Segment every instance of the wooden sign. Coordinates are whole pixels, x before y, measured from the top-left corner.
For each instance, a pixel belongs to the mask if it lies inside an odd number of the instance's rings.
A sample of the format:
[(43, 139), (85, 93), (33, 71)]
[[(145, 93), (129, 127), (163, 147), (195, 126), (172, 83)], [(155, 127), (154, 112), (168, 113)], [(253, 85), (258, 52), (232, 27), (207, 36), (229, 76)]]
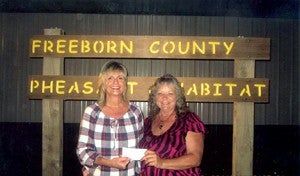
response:
[[(97, 80), (97, 76), (61, 76), (64, 57), (81, 58), (147, 58), (151, 59), (155, 58), (170, 59), (225, 59), (234, 60), (234, 78), (208, 78), (186, 77), (177, 77), (185, 91), (186, 101), (197, 102), (233, 102), (233, 146), (232, 175), (253, 175), (252, 169), (253, 161), (254, 102), (268, 102), (269, 84), (269, 80), (261, 78), (254, 78), (255, 68), (255, 60), (269, 60), (270, 50), (270, 38), (218, 37), (180, 36), (110, 36), (62, 35), (63, 31), (59, 29), (45, 29), (45, 35), (34, 36), (30, 40), (29, 56), (33, 58), (44, 57), (43, 71), (44, 75), (29, 76), (28, 83), (29, 98), (34, 99), (43, 99), (43, 170), (43, 175), (49, 175), (49, 170), (56, 171), (55, 175), (61, 175), (62, 167), (62, 154), (61, 150), (46, 150), (50, 148), (61, 149), (62, 134), (61, 127), (63, 116), (62, 110), (63, 106), (62, 100), (67, 99), (90, 100), (96, 100), (99, 94), (96, 84)], [(149, 93), (149, 88), (155, 81), (156, 77), (129, 77), (128, 86), (128, 94), (129, 100), (142, 101), (147, 101)], [(44, 156), (54, 156), (53, 158), (45, 157)]]
[(76, 35), (35, 35), (30, 40), (30, 47), (29, 52), (30, 57), (56, 57), (61, 58), (70, 57), (74, 58), (78, 57), (83, 58), (157, 58), (182, 59), (242, 59), (265, 60), (269, 60), (270, 46), (270, 39), (266, 38), (255, 38), (233, 37), (211, 37), (189, 36), (118, 36)]
[[(260, 78), (210, 78), (188, 77), (178, 77), (182, 87), (184, 88), (187, 101), (192, 102), (232, 102), (236, 101), (245, 102), (268, 102), (269, 80)], [(29, 99), (53, 99), (96, 100), (98, 97), (97, 80), (98, 76), (56, 76), (30, 75), (28, 81)], [(129, 77), (128, 82), (128, 89), (127, 91), (129, 99), (135, 101), (148, 101), (148, 96), (149, 88), (155, 81), (156, 77)]]

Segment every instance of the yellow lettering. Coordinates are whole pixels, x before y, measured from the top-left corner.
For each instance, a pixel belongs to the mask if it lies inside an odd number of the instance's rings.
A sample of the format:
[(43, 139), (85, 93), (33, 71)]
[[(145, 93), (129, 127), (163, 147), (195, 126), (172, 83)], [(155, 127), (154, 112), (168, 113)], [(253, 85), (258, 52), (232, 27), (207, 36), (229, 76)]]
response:
[[(96, 41), (93, 46), (93, 49), (95, 53), (102, 53), (103, 52), (105, 47), (104, 48), (104, 43), (101, 41)], [(97, 46), (99, 45), (99, 49), (98, 47), (99, 50), (97, 50)]]
[(128, 43), (130, 44), (128, 47), (124, 41), (121, 41), (120, 44), (120, 53), (124, 54), (122, 53), (124, 53), (124, 49), (129, 53), (131, 53), (132, 55), (133, 51), (133, 42), (131, 41)]
[(262, 91), (261, 89), (266, 87), (266, 85), (264, 84), (254, 84), (254, 87), (257, 87), (258, 93), (258, 97), (261, 97)]
[(37, 48), (41, 47), (41, 40), (33, 40), (32, 45), (32, 53), (35, 53), (36, 49)]
[(150, 45), (149, 50), (151, 53), (155, 54), (159, 52), (159, 49), (154, 49), (154, 45), (160, 45), (160, 41), (156, 41), (154, 42)]
[[(163, 52), (166, 53), (173, 53), (175, 49), (175, 43), (172, 41), (164, 43), (163, 48)], [(168, 45), (170, 49), (169, 50), (168, 52), (167, 49)]]
[(234, 43), (235, 42), (231, 42), (229, 46), (228, 45), (226, 42), (223, 42), (223, 44), (226, 49), (226, 55), (229, 55), (233, 47)]
[(193, 54), (196, 54), (196, 50), (200, 52), (201, 54), (205, 54), (205, 42), (202, 42), (202, 47), (201, 49), (195, 41), (193, 41), (193, 52), (192, 50)]
[(74, 91), (78, 94), (79, 94), (79, 88), (78, 83), (76, 80), (74, 83), (70, 88), (68, 92), (69, 94)]
[(127, 84), (129, 87), (130, 94), (133, 94), (134, 92), (134, 86), (138, 85), (138, 83), (136, 82), (128, 82)]
[(250, 98), (251, 96), (251, 94), (250, 89), (248, 84), (246, 84), (246, 87), (242, 89), (241, 93), (240, 91), (240, 96), (244, 96), (242, 95), (247, 94)]
[(201, 95), (209, 95), (210, 93), (210, 87), (208, 83), (201, 83)]
[(69, 43), (69, 49), (68, 49), (70, 53), (75, 54), (73, 53), (78, 53), (77, 49), (78, 47), (78, 40), (70, 40)]
[(56, 50), (57, 48), (57, 53), (65, 53), (65, 49), (66, 45), (65, 44), (66, 40), (57, 40), (57, 45)]
[(113, 41), (108, 41), (107, 44), (107, 53), (110, 53), (111, 51), (115, 53), (117, 53), (116, 48), (116, 43)]
[(81, 43), (81, 53), (86, 53), (90, 52), (90, 42), (87, 40), (82, 40)]
[(191, 91), (192, 92), (196, 95), (198, 95), (197, 89), (195, 84), (193, 82), (192, 87), (190, 87), (187, 93), (187, 95), (190, 95)]
[(232, 96), (233, 94), (233, 87), (237, 87), (237, 84), (230, 83), (226, 83), (225, 86), (227, 86), (229, 89), (229, 96)]
[(67, 81), (63, 80), (57, 80), (56, 85), (56, 93), (59, 94), (63, 94), (66, 93), (62, 90), (62, 92), (60, 89), (64, 89), (65, 87), (65, 82)]
[[(45, 53), (52, 53), (63, 54), (67, 53), (72, 54), (82, 53), (81, 54), (87, 53), (91, 54), (100, 53), (110, 54), (108, 53), (123, 54), (127, 54), (125, 53), (134, 54), (134, 41), (115, 40), (100, 40), (96, 41), (84, 38), (76, 39), (77, 38), (70, 39), (66, 39), (62, 38), (60, 39), (38, 40), (32, 40), (32, 45), (31, 52), (33, 53), (40, 52), (41, 49)], [(150, 44), (148, 49), (151, 54), (156, 54), (160, 53), (165, 54), (176, 54), (189, 56), (190, 55), (202, 54), (203, 55), (210, 51), (212, 55), (219, 54), (230, 55), (233, 49), (235, 44), (234, 42), (216, 41), (209, 41), (205, 40), (201, 41), (195, 40), (189, 40), (177, 41), (171, 40), (167, 41), (158, 39), (158, 41), (154, 41)], [(221, 46), (222, 50), (218, 51)], [(221, 51), (225, 53), (217, 53)], [(136, 42), (139, 44), (141, 41)]]
[(45, 81), (42, 81), (42, 93), (45, 93), (46, 88), (47, 89), (51, 90), (48, 92), (53, 93), (53, 81), (50, 81), (50, 84), (48, 85), (47, 86)]
[(219, 91), (219, 90), (222, 85), (223, 84), (217, 83), (212, 84), (214, 85), (215, 89), (215, 94), (214, 92), (213, 96), (221, 96), (222, 95)]
[(44, 53), (47, 53), (47, 51), (52, 52), (53, 52), (53, 45), (54, 45), (52, 41), (49, 41), (45, 40), (44, 43)]
[(30, 83), (30, 93), (32, 93), (34, 89), (38, 88), (39, 87), (39, 83), (38, 80), (31, 80)]
[(212, 48), (212, 54), (215, 54), (216, 52), (216, 45), (220, 45), (220, 42), (208, 42), (208, 44), (210, 44)]
[(190, 42), (186, 42), (186, 46), (184, 51), (183, 52), (182, 46), (182, 42), (179, 42), (178, 47), (180, 55), (181, 54), (187, 54), (189, 50), (190, 44)]
[(82, 92), (84, 93), (82, 94), (90, 94), (94, 91), (93, 90), (92, 82), (85, 82), (83, 86), (85, 88)]

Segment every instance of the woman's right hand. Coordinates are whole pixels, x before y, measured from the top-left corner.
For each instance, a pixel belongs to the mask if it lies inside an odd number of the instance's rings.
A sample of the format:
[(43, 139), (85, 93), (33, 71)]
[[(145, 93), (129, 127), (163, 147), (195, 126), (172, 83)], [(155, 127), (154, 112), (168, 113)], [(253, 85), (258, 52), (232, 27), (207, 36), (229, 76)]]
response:
[(163, 159), (160, 158), (156, 153), (156, 152), (149, 150), (148, 149), (145, 153), (145, 155), (142, 159), (142, 161), (144, 161), (146, 165), (153, 166), (157, 168), (161, 168)]
[(127, 166), (130, 161), (131, 160), (127, 157), (116, 157), (118, 158), (114, 158), (112, 159), (113, 167), (120, 169), (126, 169)]

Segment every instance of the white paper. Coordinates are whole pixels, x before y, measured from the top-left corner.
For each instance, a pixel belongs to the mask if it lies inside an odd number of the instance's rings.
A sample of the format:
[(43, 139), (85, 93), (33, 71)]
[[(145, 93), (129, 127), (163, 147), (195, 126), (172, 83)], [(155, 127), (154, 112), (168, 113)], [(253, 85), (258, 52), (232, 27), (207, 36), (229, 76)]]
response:
[(122, 155), (123, 157), (127, 157), (131, 159), (132, 160), (142, 160), (140, 159), (144, 156), (147, 149), (132, 148), (128, 148), (124, 147), (123, 149), (122, 147)]

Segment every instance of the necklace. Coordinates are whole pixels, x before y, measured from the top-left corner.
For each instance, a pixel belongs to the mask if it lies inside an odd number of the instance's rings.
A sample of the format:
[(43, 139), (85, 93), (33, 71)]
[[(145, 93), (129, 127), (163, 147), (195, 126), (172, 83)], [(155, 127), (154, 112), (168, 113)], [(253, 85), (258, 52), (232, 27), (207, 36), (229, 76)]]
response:
[(159, 124), (159, 129), (161, 130), (163, 127), (164, 126), (162, 122)]
[(167, 120), (161, 120), (161, 116), (159, 116), (159, 121), (160, 119), (159, 125), (159, 129), (162, 130), (162, 129), (165, 125), (165, 122), (169, 121), (169, 120), (173, 115), (174, 117), (174, 112), (173, 112), (165, 119)]

